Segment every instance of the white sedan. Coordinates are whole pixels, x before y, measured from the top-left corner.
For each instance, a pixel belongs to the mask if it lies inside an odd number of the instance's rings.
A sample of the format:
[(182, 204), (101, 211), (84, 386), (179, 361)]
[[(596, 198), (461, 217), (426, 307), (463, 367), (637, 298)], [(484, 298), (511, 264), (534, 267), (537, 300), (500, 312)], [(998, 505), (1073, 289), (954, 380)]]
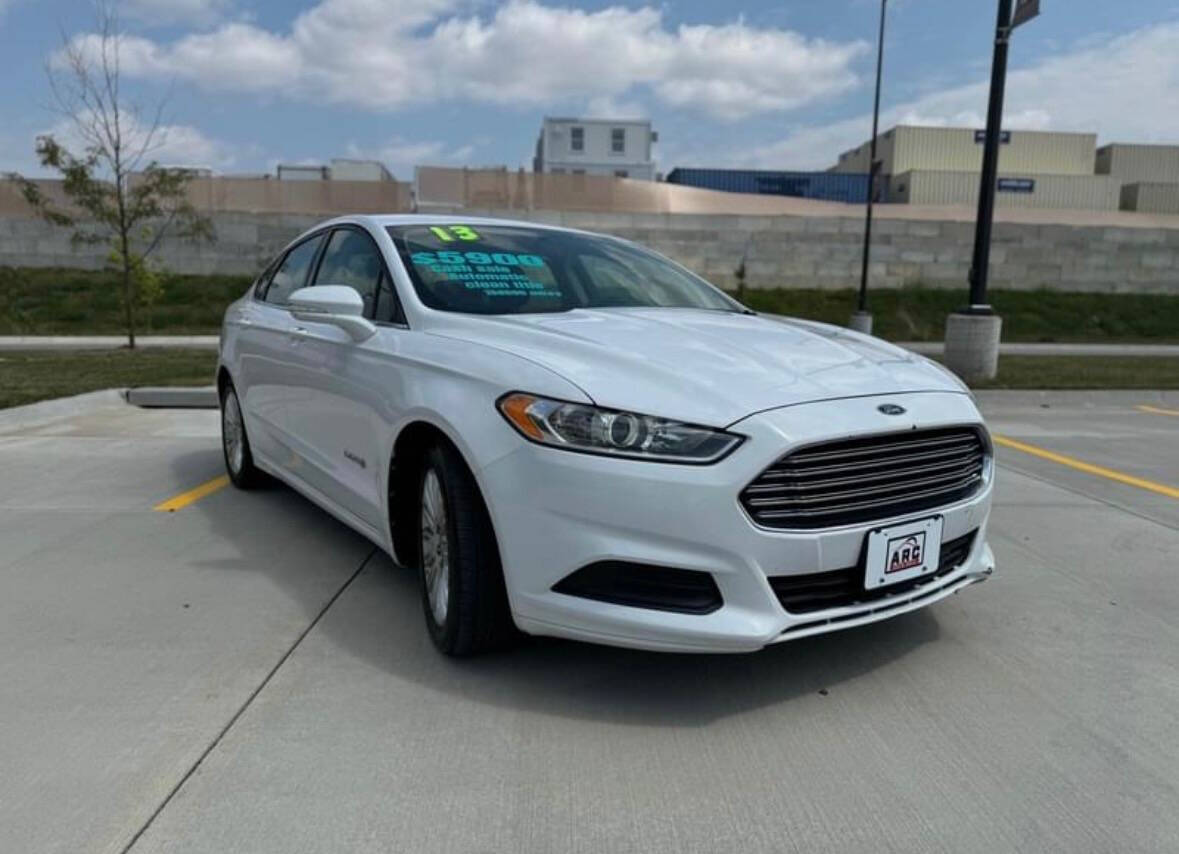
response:
[(218, 374), (226, 465), (235, 485), (248, 489), (270, 474), (293, 487), (419, 573), (425, 624), (439, 649), (463, 656), (503, 643), (517, 631), (668, 651), (749, 651), (777, 642), (873, 622), (936, 602), (990, 575), (995, 561), (985, 538), (995, 471), (991, 441), (967, 388), (937, 364), (873, 338), (832, 326), (754, 313), (674, 262), (625, 240), (529, 223), (429, 216), (350, 216), (323, 223), (292, 242), (225, 313)]

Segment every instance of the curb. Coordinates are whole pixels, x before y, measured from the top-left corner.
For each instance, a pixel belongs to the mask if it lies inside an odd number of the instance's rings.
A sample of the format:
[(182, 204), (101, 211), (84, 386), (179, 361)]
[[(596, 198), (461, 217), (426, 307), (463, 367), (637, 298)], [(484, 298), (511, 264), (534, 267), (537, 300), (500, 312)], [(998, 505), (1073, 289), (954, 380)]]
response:
[[(0, 351), (100, 351), (126, 349), (126, 336), (0, 336)], [(188, 335), (158, 336), (149, 335), (137, 337), (137, 349), (179, 348), (184, 349), (217, 350), (220, 338), (216, 335)]]
[[(1098, 344), (1003, 342), (999, 348), (1000, 356), (1092, 357), (1179, 357), (1179, 344)], [(944, 342), (896, 342), (896, 346), (927, 356), (939, 356), (944, 354)]]
[(216, 409), (220, 406), (215, 386), (205, 387), (143, 387), (127, 389), (123, 394), (127, 403), (142, 408), (212, 409)]

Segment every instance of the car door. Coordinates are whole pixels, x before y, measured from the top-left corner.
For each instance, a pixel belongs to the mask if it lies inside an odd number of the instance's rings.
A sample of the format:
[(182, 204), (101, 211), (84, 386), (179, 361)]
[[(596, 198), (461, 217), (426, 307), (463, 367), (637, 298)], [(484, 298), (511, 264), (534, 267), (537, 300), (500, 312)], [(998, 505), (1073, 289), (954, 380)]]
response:
[[(299, 373), (287, 416), (292, 446), (298, 456), (298, 474), (305, 482), (377, 530), (382, 530), (384, 467), (384, 414), (397, 380), (384, 353), (391, 327), (383, 323), (374, 337), (358, 344), (344, 330), (327, 323), (297, 320), (292, 337), (292, 365)], [(327, 241), (312, 282), (317, 285), (342, 285), (354, 288), (364, 300), (366, 318), (377, 321), (398, 315), (381, 251), (363, 228), (346, 226), (334, 228)]]
[(239, 313), (237, 334), (239, 357), (237, 384), (247, 428), (254, 452), (278, 467), (285, 466), (290, 458), (286, 414), (293, 389), (294, 374), (290, 365), (290, 339), (295, 323), (287, 307), (287, 301), (291, 293), (304, 285), (310, 275), (325, 235), (319, 232), (287, 250), (258, 281), (252, 301)]

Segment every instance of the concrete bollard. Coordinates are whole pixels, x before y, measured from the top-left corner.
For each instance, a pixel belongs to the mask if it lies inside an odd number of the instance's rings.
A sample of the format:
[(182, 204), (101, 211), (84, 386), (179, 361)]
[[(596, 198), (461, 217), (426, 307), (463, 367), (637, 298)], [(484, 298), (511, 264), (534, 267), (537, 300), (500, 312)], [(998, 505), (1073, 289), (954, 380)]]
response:
[(855, 331), (867, 334), (871, 334), (873, 325), (873, 315), (869, 312), (863, 312), (857, 311), (852, 314), (848, 324), (849, 328)]
[(980, 381), (994, 379), (997, 374), (1002, 321), (999, 316), (992, 314), (951, 313), (947, 318), (946, 326), (944, 359), (947, 367), (969, 384)]

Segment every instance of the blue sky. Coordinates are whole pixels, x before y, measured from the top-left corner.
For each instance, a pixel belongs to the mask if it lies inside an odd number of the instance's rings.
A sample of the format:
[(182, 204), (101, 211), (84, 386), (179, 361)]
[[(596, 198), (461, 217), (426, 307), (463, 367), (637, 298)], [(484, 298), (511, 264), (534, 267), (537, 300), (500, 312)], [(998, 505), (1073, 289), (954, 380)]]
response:
[[(542, 115), (645, 115), (661, 134), (656, 154), (660, 167), (726, 165), (771, 168), (823, 168), (869, 135), (878, 3), (873, 0), (603, 2), (599, 0), (331, 0), (253, 3), (236, 0), (122, 0), (123, 70), (129, 96), (150, 105), (166, 94), (168, 132), (160, 161), (210, 166), (224, 173), (270, 171), (277, 162), (325, 161), (334, 156), (376, 157), (402, 178), (411, 178), (413, 164), (528, 165)], [(1013, 44), (1007, 126), (1098, 132), (1102, 141), (1179, 142), (1179, 5), (1174, 1), (1043, 0), (1043, 16), (1018, 31)], [(886, 51), (884, 123), (982, 124), (996, 3), (990, 0), (890, 0)], [(83, 0), (0, 0), (0, 64), (6, 84), (0, 91), (0, 171), (36, 172), (31, 148), (36, 134), (63, 130), (51, 110), (45, 68), (66, 37), (84, 41), (93, 29), (93, 9)]]

